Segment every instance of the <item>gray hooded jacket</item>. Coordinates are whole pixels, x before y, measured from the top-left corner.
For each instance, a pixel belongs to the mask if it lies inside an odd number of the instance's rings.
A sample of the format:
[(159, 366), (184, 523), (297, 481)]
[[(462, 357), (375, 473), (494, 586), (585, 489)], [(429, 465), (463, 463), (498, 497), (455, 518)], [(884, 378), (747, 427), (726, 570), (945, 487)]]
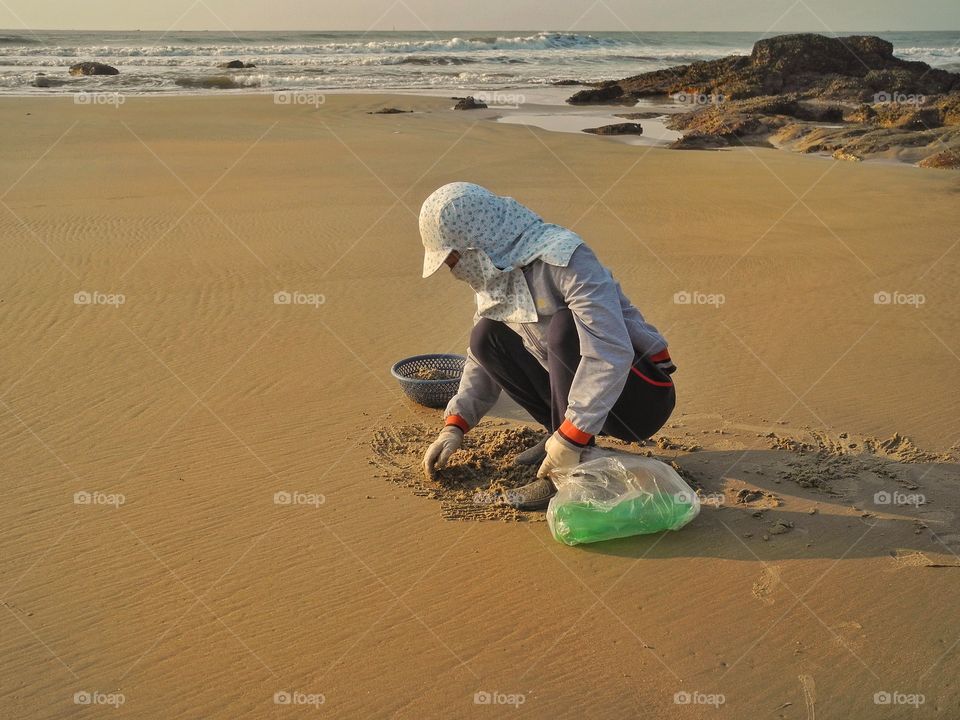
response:
[[(546, 334), (550, 319), (559, 309), (567, 307), (572, 311), (580, 342), (582, 360), (576, 371), (568, 399), (568, 407), (565, 416), (577, 429), (590, 434), (598, 434), (625, 386), (631, 366), (638, 355), (655, 356), (667, 349), (667, 341), (628, 299), (608, 269), (602, 265), (590, 247), (581, 242), (574, 250), (566, 266), (556, 265), (537, 259), (522, 269), (539, 317), (535, 322), (505, 323), (520, 335), (527, 350), (546, 368)], [(502, 388), (479, 363), (468, 346), (467, 357), (458, 391), (444, 409), (444, 421), (456, 414), (472, 428), (496, 403)], [(674, 369), (671, 361), (654, 358), (668, 372)], [(480, 313), (474, 313), (474, 325), (480, 320)]]

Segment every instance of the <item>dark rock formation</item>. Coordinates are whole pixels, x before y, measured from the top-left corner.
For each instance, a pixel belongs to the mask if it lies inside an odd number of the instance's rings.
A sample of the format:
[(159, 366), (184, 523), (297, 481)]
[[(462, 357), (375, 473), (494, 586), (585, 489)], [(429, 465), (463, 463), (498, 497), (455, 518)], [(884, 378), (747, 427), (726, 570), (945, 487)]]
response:
[(598, 87), (594, 87), (579, 91), (566, 100), (567, 103), (574, 104), (622, 103), (627, 102), (631, 104), (635, 103), (635, 98), (629, 97), (625, 97), (623, 90), (618, 84), (612, 82), (607, 84), (603, 84)]
[(72, 65), (69, 69), (69, 73), (76, 76), (81, 75), (85, 76), (96, 75), (119, 75), (119, 70), (111, 66), (98, 62), (88, 61)]
[(398, 108), (392, 107), (386, 107), (376, 110), (372, 111), (368, 111), (367, 114), (387, 114), (410, 113), (414, 111), (410, 110), (403, 110)]
[(571, 96), (567, 101), (573, 104), (634, 100), (641, 97), (687, 93), (722, 96), (727, 100), (795, 92), (799, 97), (859, 102), (873, 100), (873, 96), (884, 93), (930, 95), (960, 91), (960, 75), (931, 67), (923, 62), (901, 60), (893, 55), (893, 44), (874, 36), (854, 36), (835, 38), (814, 34), (791, 34), (757, 41), (750, 56), (732, 56), (659, 70), (605, 83)]
[(632, 103), (643, 97), (670, 96), (690, 109), (670, 117), (667, 126), (686, 133), (670, 147), (683, 149), (772, 144), (804, 152), (822, 152), (844, 160), (861, 160), (877, 155), (949, 168), (953, 152), (960, 151), (960, 74), (932, 68), (925, 63), (895, 58), (893, 44), (874, 36), (829, 37), (813, 34), (793, 34), (758, 40), (749, 56), (735, 56), (684, 65), (599, 84), (570, 96), (568, 103)]
[(252, 63), (246, 63), (242, 61), (238, 60), (231, 60), (231, 61), (224, 63), (219, 64), (218, 67), (224, 69), (247, 69), (254, 68), (257, 66)]
[(451, 98), (458, 101), (453, 109), (456, 110), (461, 110), (484, 109), (488, 107), (484, 102), (475, 100), (473, 96), (468, 96), (466, 97), (457, 97)]
[(591, 133), (601, 135), (638, 135), (642, 134), (642, 126), (638, 123), (626, 122), (628, 123), (621, 123), (611, 124), (594, 128), (588, 128), (583, 130), (583, 132)]
[(919, 167), (943, 169), (960, 169), (960, 150), (945, 150), (928, 157), (917, 163)]

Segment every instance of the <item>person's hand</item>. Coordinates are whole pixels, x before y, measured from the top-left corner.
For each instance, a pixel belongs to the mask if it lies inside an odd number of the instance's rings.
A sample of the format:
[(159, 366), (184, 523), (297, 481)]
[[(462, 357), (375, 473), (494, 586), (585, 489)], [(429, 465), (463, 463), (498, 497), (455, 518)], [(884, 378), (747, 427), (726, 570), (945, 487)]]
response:
[(579, 464), (583, 448), (568, 441), (558, 432), (554, 432), (547, 440), (545, 445), (546, 455), (537, 472), (537, 478), (552, 475), (553, 471), (560, 468), (566, 468), (575, 466)]
[(445, 466), (450, 456), (461, 446), (464, 432), (454, 424), (444, 426), (437, 438), (426, 450), (423, 461), (424, 470), (428, 478), (432, 478), (437, 470)]

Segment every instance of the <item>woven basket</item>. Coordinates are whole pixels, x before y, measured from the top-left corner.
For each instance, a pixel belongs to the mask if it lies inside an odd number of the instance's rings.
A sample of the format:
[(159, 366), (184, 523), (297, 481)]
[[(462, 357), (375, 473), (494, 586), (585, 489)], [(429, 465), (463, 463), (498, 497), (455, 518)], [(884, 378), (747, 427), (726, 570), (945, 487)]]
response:
[[(433, 408), (444, 408), (457, 391), (465, 362), (465, 356), (453, 354), (425, 354), (406, 358), (395, 363), (391, 369), (391, 373), (399, 382), (406, 395), (415, 402)], [(436, 379), (419, 379), (414, 374), (423, 370), (432, 370), (442, 373), (447, 377)]]

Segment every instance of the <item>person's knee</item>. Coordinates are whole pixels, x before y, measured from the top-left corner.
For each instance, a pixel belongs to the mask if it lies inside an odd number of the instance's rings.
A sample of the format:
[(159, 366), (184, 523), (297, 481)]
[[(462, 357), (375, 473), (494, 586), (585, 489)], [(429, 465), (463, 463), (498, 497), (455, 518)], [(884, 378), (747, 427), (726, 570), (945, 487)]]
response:
[(571, 334), (576, 335), (576, 326), (574, 320), (572, 311), (567, 308), (562, 308), (554, 314), (549, 323), (547, 331), (547, 342), (553, 345), (564, 342), (570, 338)]
[(476, 358), (482, 363), (489, 359), (495, 351), (496, 343), (496, 339), (499, 332), (499, 326), (503, 324), (489, 318), (481, 318), (474, 326), (471, 332), (470, 341), (470, 348)]

